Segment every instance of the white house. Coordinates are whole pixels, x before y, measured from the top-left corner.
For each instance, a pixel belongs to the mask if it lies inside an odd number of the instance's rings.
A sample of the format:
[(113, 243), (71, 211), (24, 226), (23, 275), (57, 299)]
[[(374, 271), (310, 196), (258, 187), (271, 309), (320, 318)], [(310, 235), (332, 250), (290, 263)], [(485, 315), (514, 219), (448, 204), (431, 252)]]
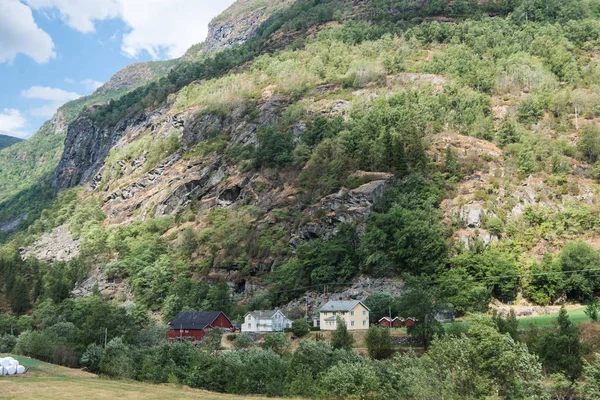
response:
[(255, 311), (247, 313), (241, 328), (242, 332), (278, 332), (282, 331), (286, 328), (290, 328), (293, 322), (288, 318), (279, 310), (266, 310), (264, 311)]

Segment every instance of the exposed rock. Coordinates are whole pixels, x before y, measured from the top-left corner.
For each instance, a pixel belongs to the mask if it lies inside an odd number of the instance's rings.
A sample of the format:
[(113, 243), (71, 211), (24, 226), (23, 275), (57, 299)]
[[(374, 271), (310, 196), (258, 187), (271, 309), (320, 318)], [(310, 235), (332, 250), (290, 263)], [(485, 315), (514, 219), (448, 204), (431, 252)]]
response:
[(226, 172), (222, 167), (221, 161), (217, 160), (201, 170), (195, 179), (188, 181), (176, 188), (172, 194), (164, 201), (157, 206), (155, 210), (155, 215), (159, 216), (166, 215), (172, 215), (188, 204), (193, 199), (199, 200), (224, 178)]
[(299, 239), (308, 240), (319, 238), (326, 240), (332, 239), (337, 233), (337, 224), (342, 223), (358, 222), (358, 234), (364, 233), (364, 224), (375, 202), (393, 182), (396, 178), (391, 174), (383, 174), (385, 179), (376, 180), (365, 184), (353, 190), (343, 189), (336, 193), (323, 198), (319, 203), (308, 210), (308, 215), (316, 219), (300, 227), (297, 233), (292, 239), (292, 244), (295, 245)]
[(481, 226), (481, 220), (484, 213), (484, 209), (482, 205), (478, 204), (469, 204), (462, 207), (460, 211), (460, 217), (467, 227), (473, 228)]
[(329, 300), (341, 300), (350, 299), (363, 301), (373, 293), (388, 292), (395, 296), (402, 296), (404, 293), (404, 282), (388, 279), (380, 278), (358, 277), (350, 288), (340, 291), (330, 291), (336, 289), (331, 287), (327, 297), (324, 293), (311, 291), (306, 293), (302, 298), (292, 301), (286, 305), (286, 308), (291, 309), (299, 308), (305, 311), (307, 315), (316, 315), (318, 309)]
[(33, 244), (25, 248), (21, 252), (23, 259), (33, 257), (45, 262), (68, 261), (77, 257), (80, 251), (81, 238), (74, 239), (65, 224), (54, 229), (50, 232), (44, 233), (40, 239)]
[(262, 23), (275, 12), (292, 3), (292, 0), (272, 0), (265, 4), (260, 0), (239, 0), (229, 7), (221, 16), (210, 23), (208, 35), (205, 43), (202, 48), (202, 52), (209, 52), (222, 49), (237, 44), (242, 44), (253, 37)]
[(60, 162), (55, 171), (53, 179), (53, 186), (58, 190), (62, 190), (83, 184), (91, 180), (102, 166), (110, 150), (124, 133), (127, 121), (122, 122), (118, 127), (110, 129), (99, 129), (90, 117), (91, 113), (98, 107), (90, 107), (69, 125), (65, 142), (64, 152)]
[(196, 142), (203, 141), (211, 137), (217, 136), (223, 129), (223, 122), (224, 124), (223, 117), (212, 114), (202, 114), (197, 117), (189, 120), (185, 125), (183, 130), (182, 141), (184, 148), (187, 148)]
[(11, 232), (18, 228), (22, 222), (26, 220), (29, 214), (30, 213), (24, 213), (15, 217), (10, 220), (0, 223), (0, 232)]
[(265, 127), (272, 125), (277, 122), (285, 110), (290, 104), (290, 100), (284, 96), (278, 95), (274, 95), (266, 102), (259, 108), (260, 123)]
[(106, 298), (112, 299), (116, 299), (122, 302), (133, 300), (133, 296), (127, 282), (120, 279), (116, 279), (112, 280), (106, 279), (105, 275), (98, 267), (94, 267), (88, 274), (88, 277), (83, 281), (77, 284), (71, 293), (74, 298), (87, 297), (92, 295), (96, 291)]

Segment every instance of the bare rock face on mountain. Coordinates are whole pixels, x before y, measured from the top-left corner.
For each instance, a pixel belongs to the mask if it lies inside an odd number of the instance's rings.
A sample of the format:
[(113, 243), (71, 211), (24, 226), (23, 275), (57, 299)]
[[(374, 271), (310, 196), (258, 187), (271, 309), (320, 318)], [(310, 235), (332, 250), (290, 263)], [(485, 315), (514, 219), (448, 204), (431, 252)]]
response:
[(332, 239), (337, 233), (337, 226), (341, 223), (351, 223), (356, 222), (359, 235), (364, 233), (364, 225), (369, 215), (376, 200), (383, 195), (384, 191), (393, 184), (395, 179), (394, 175), (381, 173), (372, 181), (364, 184), (354, 190), (342, 189), (337, 193), (327, 196), (309, 210), (308, 213), (314, 220), (300, 227), (296, 235), (292, 240), (292, 244), (296, 244), (299, 239), (308, 240), (319, 238), (326, 240)]
[(267, 2), (260, 0), (239, 0), (232, 5), (219, 17), (211, 22), (207, 39), (202, 51), (209, 52), (222, 49), (230, 46), (243, 43), (253, 37), (261, 24), (275, 12), (285, 7), (293, 2), (293, 0), (274, 0)]
[(110, 150), (124, 131), (125, 123), (113, 129), (99, 129), (90, 116), (97, 107), (90, 107), (69, 125), (65, 142), (64, 152), (61, 160), (55, 171), (53, 179), (53, 185), (58, 191), (86, 183), (92, 178), (101, 167)]

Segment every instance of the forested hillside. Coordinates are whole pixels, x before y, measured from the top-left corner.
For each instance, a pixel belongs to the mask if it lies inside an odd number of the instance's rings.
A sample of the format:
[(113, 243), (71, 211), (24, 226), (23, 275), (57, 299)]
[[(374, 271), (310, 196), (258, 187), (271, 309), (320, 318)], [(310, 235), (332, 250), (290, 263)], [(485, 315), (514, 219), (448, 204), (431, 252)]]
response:
[(2, 149), (10, 146), (21, 141), (21, 139), (9, 136), (4, 135), (0, 135), (0, 149)]
[[(137, 88), (80, 101), (66, 116), (64, 130), (54, 134), (57, 123), (51, 120), (36, 137), (0, 152), (0, 221), (23, 220), (20, 229), (6, 229), (0, 260), (0, 307), (28, 340), (46, 340), (58, 349), (69, 348), (70, 362), (112, 375), (161, 382), (174, 379), (196, 387), (238, 393), (346, 397), (356, 392), (367, 398), (395, 392), (399, 398), (479, 398), (498, 395), (508, 398), (540, 398), (585, 390), (599, 365), (583, 365), (582, 356), (593, 361), (598, 338), (581, 348), (580, 333), (563, 312), (555, 329), (517, 332), (515, 319), (474, 317), (473, 325), (434, 340), (444, 330), (431, 320), (451, 303), (457, 317), (487, 312), (501, 304), (525, 303), (542, 306), (584, 303), (597, 310), (595, 296), (600, 290), (600, 127), (600, 2), (593, 0), (400, 1), (299, 0), (295, 1), (242, 1), (214, 21), (212, 27), (233, 26), (231, 35), (192, 48), (184, 58)], [(237, 319), (251, 309), (286, 306), (294, 316), (312, 315), (319, 305), (306, 302), (306, 294), (352, 287), (359, 278), (388, 278), (406, 293), (386, 304), (421, 321), (411, 333), (429, 350), (422, 359), (410, 354), (388, 361), (367, 361), (353, 352), (334, 351), (323, 343), (301, 345), (293, 356), (257, 351), (196, 357), (168, 346), (161, 352), (146, 347), (163, 335), (155, 322), (168, 322), (182, 310), (222, 310)], [(247, 362), (270, 366), (261, 388), (216, 379), (224, 369), (235, 377)], [(136, 368), (111, 371), (97, 344), (107, 328), (113, 342), (103, 353)], [(164, 355), (179, 368), (171, 378), (152, 369)], [(32, 165), (10, 163), (26, 146)], [(339, 383), (360, 375), (361, 387), (340, 389)], [(54, 343), (58, 328), (72, 332), (68, 343)], [(318, 367), (306, 361), (314, 354), (325, 354)], [(27, 342), (17, 343), (23, 352), (36, 355)], [(256, 26), (237, 26), (250, 14)], [(566, 362), (558, 354), (573, 350)], [(10, 323), (0, 321), (0, 334)]]

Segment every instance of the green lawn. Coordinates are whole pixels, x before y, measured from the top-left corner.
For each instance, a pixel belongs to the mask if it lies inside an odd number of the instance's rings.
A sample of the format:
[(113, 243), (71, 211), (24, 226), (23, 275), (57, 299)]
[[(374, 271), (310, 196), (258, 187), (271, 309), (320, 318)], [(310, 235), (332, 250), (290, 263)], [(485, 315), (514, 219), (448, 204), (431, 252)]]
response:
[(0, 400), (52, 400), (56, 399), (67, 400), (78, 400), (82, 399), (91, 400), (155, 400), (169, 399), (192, 400), (240, 400), (249, 398), (254, 400), (267, 399), (263, 397), (245, 396), (238, 396), (208, 392), (175, 385), (156, 385), (128, 380), (114, 380), (99, 377), (81, 370), (67, 368), (46, 363), (26, 357), (11, 355), (24, 366), (30, 369), (26, 375), (15, 375), (7, 377), (0, 377)]
[[(532, 324), (538, 327), (546, 327), (554, 325), (558, 316), (558, 312), (555, 313), (535, 316), (518, 318), (518, 326), (520, 330), (528, 327)], [(573, 323), (577, 325), (585, 322), (589, 322), (590, 320), (584, 312), (585, 307), (580, 307), (568, 311), (569, 318)], [(444, 324), (444, 328), (447, 329), (453, 326), (469, 326), (471, 322), (468, 316), (455, 321), (457, 322)]]
[[(536, 316), (519, 318), (519, 328), (526, 328), (532, 324), (538, 327), (546, 327), (554, 325), (557, 319), (558, 313), (553, 313), (555, 314), (551, 314)], [(568, 313), (570, 320), (575, 324), (579, 324), (590, 321), (584, 311), (586, 307), (580, 307), (580, 308), (569, 310)]]

